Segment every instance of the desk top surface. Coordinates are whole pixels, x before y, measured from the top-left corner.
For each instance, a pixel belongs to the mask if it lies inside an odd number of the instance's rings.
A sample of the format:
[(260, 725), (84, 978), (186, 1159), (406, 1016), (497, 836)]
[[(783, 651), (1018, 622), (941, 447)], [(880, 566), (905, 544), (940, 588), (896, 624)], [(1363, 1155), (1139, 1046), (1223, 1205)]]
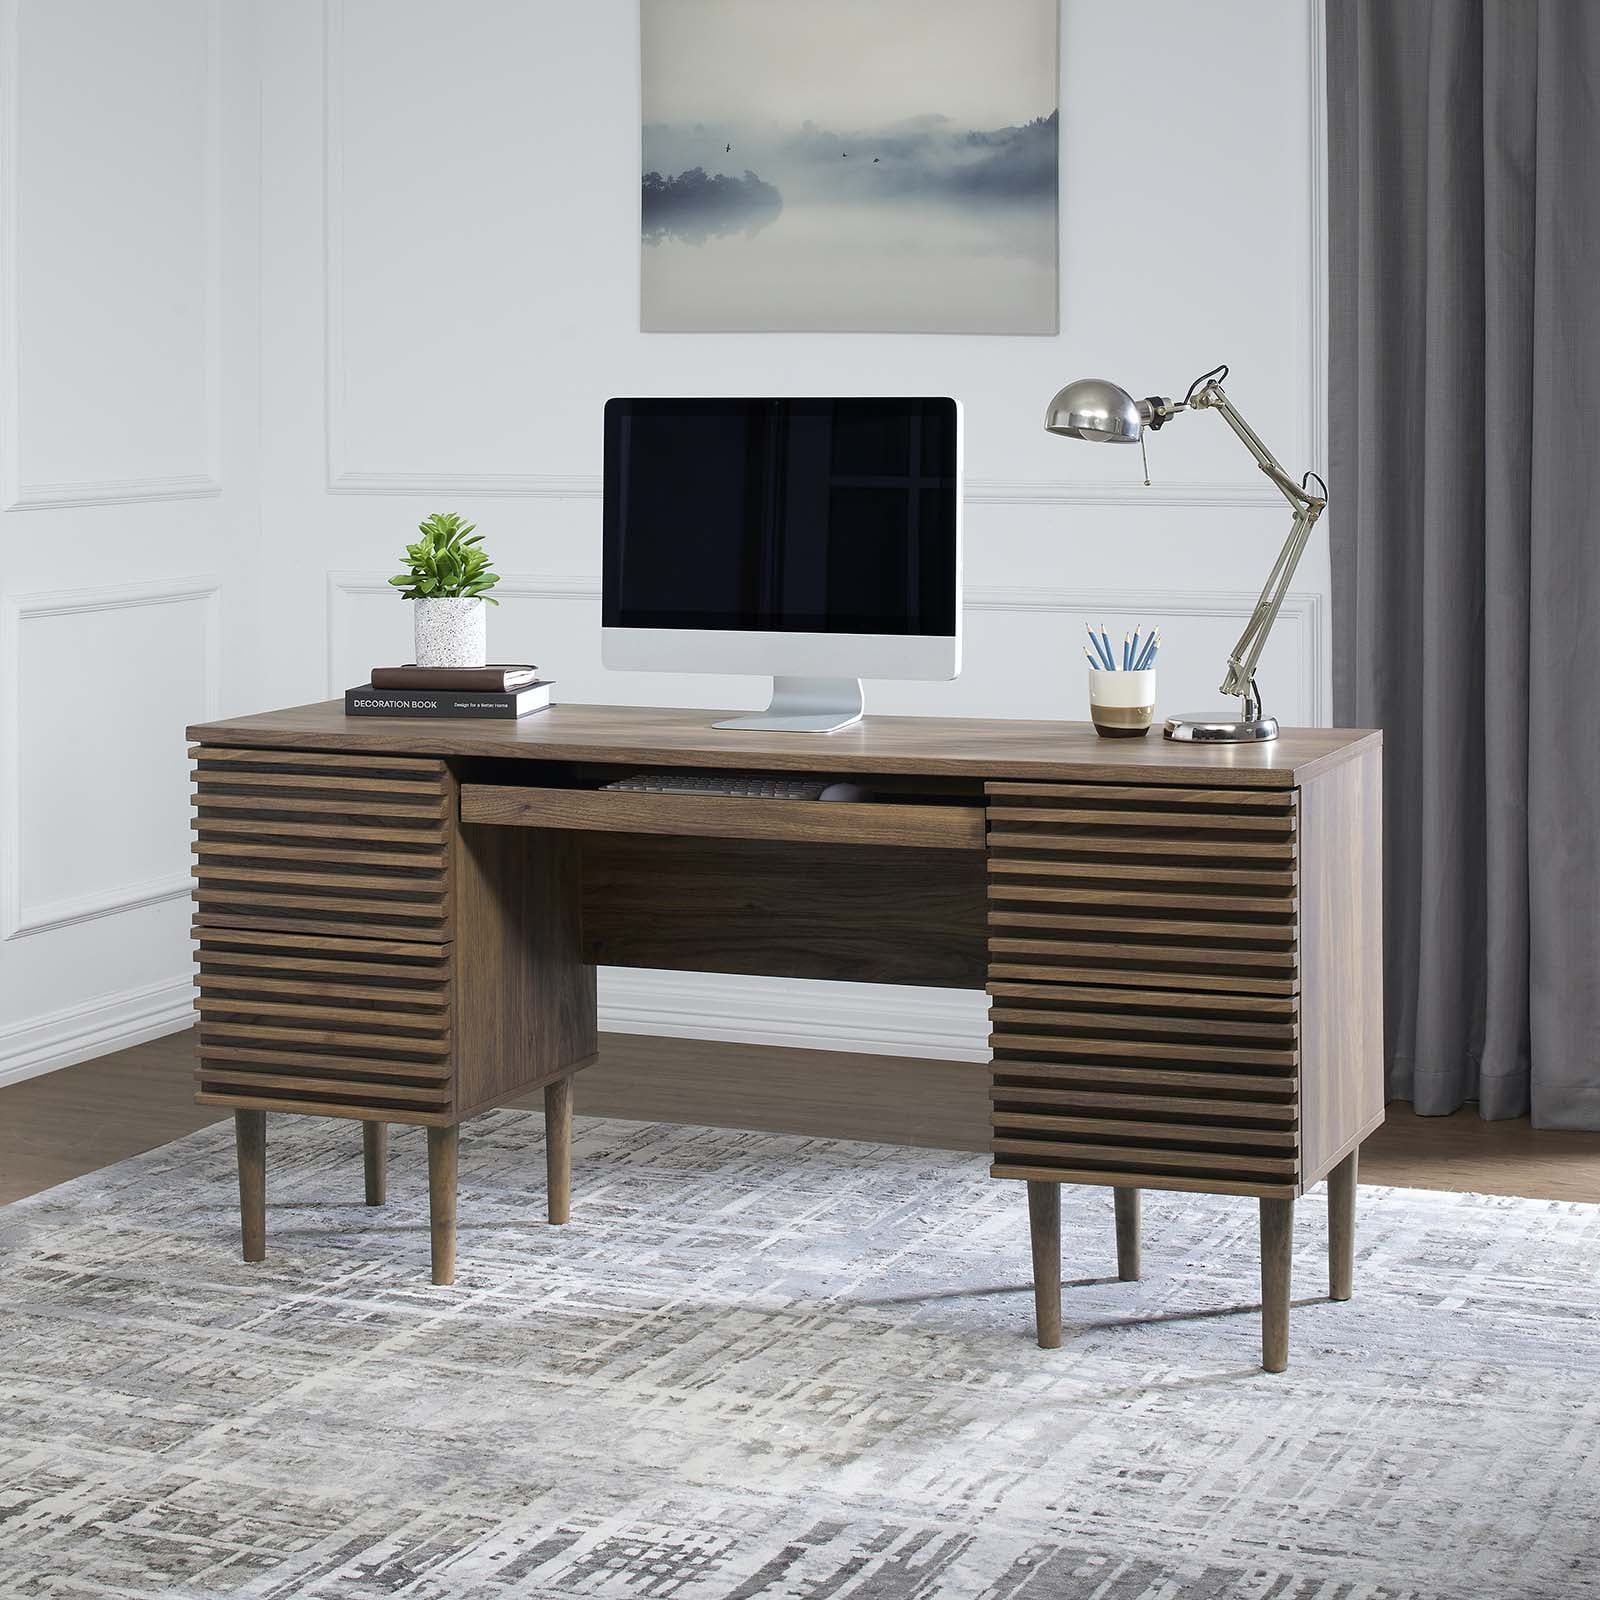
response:
[(1103, 739), (1089, 723), (873, 716), (830, 736), (714, 730), (712, 721), (740, 712), (612, 706), (558, 705), (515, 721), (347, 717), (339, 700), (190, 726), (187, 736), (202, 743), (245, 747), (536, 760), (561, 760), (858, 774), (915, 774), (981, 778), (1110, 781), (1199, 782), (1209, 786), (1291, 787), (1382, 742), (1380, 733), (1366, 730), (1286, 729), (1278, 740), (1255, 745), (1211, 746), (1168, 741), (1156, 729), (1143, 739)]

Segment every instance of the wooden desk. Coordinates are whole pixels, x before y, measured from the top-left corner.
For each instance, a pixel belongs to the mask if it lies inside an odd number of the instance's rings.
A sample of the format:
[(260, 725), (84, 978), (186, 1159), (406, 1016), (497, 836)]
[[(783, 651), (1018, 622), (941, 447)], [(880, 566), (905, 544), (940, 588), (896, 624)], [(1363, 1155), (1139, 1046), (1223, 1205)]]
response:
[[(364, 1121), (368, 1202), (382, 1203), (386, 1123), (428, 1127), (434, 1282), (453, 1279), (457, 1130), (463, 1119), (545, 1086), (550, 1220), (567, 1219), (572, 1076), (594, 1056), (596, 963), (968, 987), (993, 997), (992, 1174), (1028, 1184), (1040, 1344), (1060, 1342), (1059, 1185), (1114, 1187), (1121, 1274), (1138, 1276), (1138, 1190), (1162, 1188), (1257, 1196), (1261, 1204), (1264, 1366), (1285, 1366), (1293, 1199), (1329, 1176), (1331, 1294), (1349, 1296), (1357, 1147), (1382, 1119), (1380, 735), (1299, 729), (1268, 745), (1221, 747), (1098, 738), (1086, 724), (873, 717), (827, 738), (712, 730), (715, 712), (560, 706), (515, 723), (345, 718), (337, 702), (196, 726), (196, 927), (200, 969), (198, 1099), (236, 1112), (245, 1258), (263, 1256), (265, 1113), (312, 1112)], [(848, 775), (873, 792), (868, 804), (605, 793), (603, 782), (650, 766)]]

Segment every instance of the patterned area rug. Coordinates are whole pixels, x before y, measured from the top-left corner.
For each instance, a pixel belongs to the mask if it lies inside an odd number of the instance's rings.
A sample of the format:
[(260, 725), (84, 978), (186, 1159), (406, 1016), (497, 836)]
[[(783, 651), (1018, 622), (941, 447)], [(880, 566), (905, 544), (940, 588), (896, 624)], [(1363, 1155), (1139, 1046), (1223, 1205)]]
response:
[(579, 1122), (572, 1225), (544, 1225), (542, 1119), (503, 1111), (469, 1126), (463, 1138), (459, 1282), (429, 1287), (423, 1138), (395, 1129), (388, 1209), (364, 1209), (354, 1124), (269, 1119), (269, 1260), (253, 1268), (238, 1261), (231, 1127), (222, 1125), (0, 1211), (0, 1595), (572, 1600), (1174, 1600), (1177, 1596), (1302, 1600), (1600, 1596), (1600, 1207), (1395, 1190), (1361, 1191), (1356, 1299), (1327, 1302), (1321, 1193), (1299, 1203), (1290, 1372), (1259, 1372), (1254, 1202), (1149, 1194), (1143, 1284), (1116, 1283), (1109, 1195), (1069, 1190), (1062, 1211), (1069, 1287), (1065, 1347), (1045, 1353), (1033, 1345), (1022, 1186), (988, 1181), (981, 1157), (591, 1119)]

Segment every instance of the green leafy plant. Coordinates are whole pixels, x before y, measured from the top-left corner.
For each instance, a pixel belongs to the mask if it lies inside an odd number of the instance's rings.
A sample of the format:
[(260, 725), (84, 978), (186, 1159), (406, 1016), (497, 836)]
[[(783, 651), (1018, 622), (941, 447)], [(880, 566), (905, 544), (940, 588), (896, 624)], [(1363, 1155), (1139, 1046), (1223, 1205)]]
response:
[(489, 557), (480, 547), (483, 536), (475, 533), (475, 526), (453, 513), (434, 513), (419, 525), (420, 539), (406, 546), (405, 555), (410, 570), (390, 578), (389, 583), (402, 589), (404, 599), (485, 597), (490, 605), (499, 602), (485, 592), (499, 581), (499, 575), (489, 569)]

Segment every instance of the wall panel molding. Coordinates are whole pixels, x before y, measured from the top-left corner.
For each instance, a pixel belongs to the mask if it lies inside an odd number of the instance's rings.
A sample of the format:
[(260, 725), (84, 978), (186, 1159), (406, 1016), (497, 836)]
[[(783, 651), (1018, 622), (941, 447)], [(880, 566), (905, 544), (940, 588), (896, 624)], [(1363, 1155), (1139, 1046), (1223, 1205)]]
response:
[[(1124, 506), (1138, 508), (1204, 507), (1234, 509), (1288, 509), (1281, 495), (1268, 483), (1155, 482), (1147, 486), (1141, 481), (1087, 481), (966, 477), (964, 499), (966, 505)], [(598, 500), (603, 496), (600, 474), (398, 473), (339, 471), (330, 465), (328, 492), (338, 494), (413, 496), (419, 498), (515, 498)]]
[[(1259, 593), (1247, 591), (1168, 591), (1138, 588), (1068, 590), (1036, 587), (968, 586), (965, 601), (967, 611), (1084, 613), (1095, 618), (1120, 617), (1136, 623), (1153, 616), (1165, 620), (1178, 617), (1227, 622), (1242, 630), (1258, 603)], [(1328, 717), (1321, 666), (1326, 628), (1324, 598), (1319, 592), (1289, 592), (1282, 605), (1274, 629), (1274, 638), (1292, 630), (1296, 641), (1296, 663), (1300, 704), (1308, 708), (1309, 726), (1327, 726)], [(1217, 664), (1219, 675), (1225, 663), (1220, 657)]]
[[(1231, 623), (1242, 629), (1258, 602), (1258, 593), (1238, 590), (1180, 591), (1129, 587), (1070, 589), (1056, 587), (967, 584), (963, 597), (966, 612), (1085, 613), (1094, 617), (1163, 618), (1183, 617)], [(1311, 726), (1326, 726), (1327, 716), (1321, 663), (1326, 628), (1324, 597), (1317, 592), (1291, 592), (1284, 600), (1274, 632), (1294, 631), (1300, 703), (1309, 709)], [(326, 673), (329, 696), (341, 695), (347, 686), (338, 681), (337, 666), (341, 626), (349, 600), (363, 596), (393, 596), (386, 574), (371, 570), (341, 570), (327, 573)], [(507, 575), (494, 591), (501, 598), (599, 603), (601, 578), (592, 572)]]
[(0, 1087), (37, 1076), (187, 1028), (193, 1024), (195, 987), (188, 975), (175, 979), (105, 995), (0, 1029)]
[[(330, 698), (341, 697), (348, 685), (341, 681), (337, 666), (342, 628), (350, 600), (365, 596), (386, 596), (392, 602), (397, 590), (387, 582), (389, 573), (372, 570), (329, 570), (326, 579), (325, 664), (326, 692)], [(562, 600), (598, 601), (601, 593), (599, 575), (548, 573), (503, 576), (493, 591), (497, 599)]]
[[(556, 499), (598, 499), (601, 494), (600, 474), (392, 471), (349, 461), (344, 326), (344, 195), (343, 134), (344, 0), (324, 0), (323, 122), (325, 355), (325, 489), (334, 494)], [(1145, 484), (1130, 472), (1127, 481), (967, 476), (965, 497), (968, 505), (1244, 509), (1285, 507), (1281, 494), (1261, 478)], [(1306, 0), (1309, 12), (1308, 59), (1309, 228), (1308, 233), (1307, 392), (1298, 407), (1296, 434), (1306, 464), (1325, 460), (1325, 338), (1327, 279), (1325, 192), (1325, 96), (1322, 80), (1323, 0)]]
[(50, 482), (25, 480), (20, 459), (21, 311), (18, 295), (19, 250), (17, 192), (20, 123), (18, 85), (21, 0), (0, 0), (0, 512), (215, 497), (221, 495), (222, 383), (221, 375), (222, 231), (221, 131), (222, 121), (221, 3), (211, 0), (207, 8), (207, 38), (204, 311), (204, 434), (198, 469), (190, 473)]
[(0, 598), (0, 684), (4, 684), (0, 744), (0, 941), (50, 931), (108, 915), (141, 908), (188, 895), (192, 887), (187, 863), (167, 874), (138, 881), (109, 884), (83, 894), (30, 905), (23, 899), (21, 863), (23, 823), (20, 679), (25, 625), (37, 619), (145, 607), (196, 604), (204, 606), (204, 649), (202, 671), (203, 719), (210, 720), (220, 714), (221, 587), (218, 577), (198, 577), (35, 593), (14, 593)]
[(328, 492), (338, 494), (375, 495), (408, 495), (424, 498), (459, 497), (562, 499), (601, 499), (602, 492), (601, 475), (572, 475), (370, 472), (339, 471), (334, 465), (334, 448), (330, 444)]

